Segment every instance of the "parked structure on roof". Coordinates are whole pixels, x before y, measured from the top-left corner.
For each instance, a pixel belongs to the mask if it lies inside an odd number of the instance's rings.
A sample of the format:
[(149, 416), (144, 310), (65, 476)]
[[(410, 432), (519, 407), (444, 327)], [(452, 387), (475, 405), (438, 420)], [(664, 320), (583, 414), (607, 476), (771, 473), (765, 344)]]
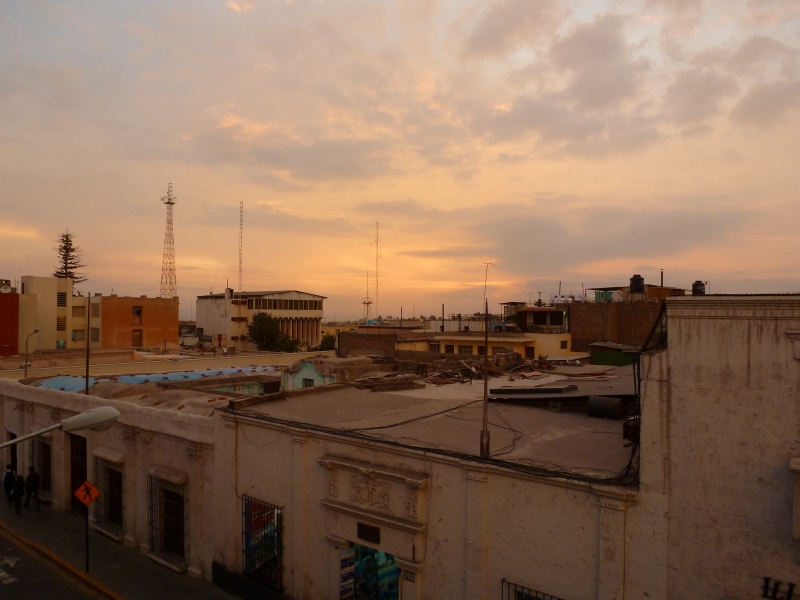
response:
[(281, 333), (300, 341), (301, 345), (307, 348), (313, 348), (319, 345), (321, 338), (320, 328), (323, 315), (323, 301), (327, 297), (295, 290), (275, 291), (235, 292), (230, 287), (222, 293), (197, 296), (196, 319), (197, 327), (203, 330), (204, 335), (211, 336), (213, 345), (217, 347), (234, 346), (243, 350), (257, 350), (257, 346), (247, 339), (247, 325), (251, 322), (253, 314), (260, 312), (268, 313), (279, 321)]
[(598, 302), (605, 301), (619, 302), (623, 301), (634, 302), (660, 301), (672, 296), (685, 296), (686, 290), (682, 288), (678, 288), (661, 285), (647, 284), (641, 275), (632, 275), (629, 285), (625, 286), (616, 286), (587, 288), (586, 292), (594, 292), (594, 300)]

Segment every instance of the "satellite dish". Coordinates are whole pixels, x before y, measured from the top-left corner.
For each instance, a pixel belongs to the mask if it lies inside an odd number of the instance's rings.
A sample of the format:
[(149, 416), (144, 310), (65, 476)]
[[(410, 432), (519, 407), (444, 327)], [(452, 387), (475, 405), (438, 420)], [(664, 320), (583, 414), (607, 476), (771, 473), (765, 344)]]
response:
[(0, 287), (0, 293), (10, 293), (12, 289), (10, 286), (4, 286)]

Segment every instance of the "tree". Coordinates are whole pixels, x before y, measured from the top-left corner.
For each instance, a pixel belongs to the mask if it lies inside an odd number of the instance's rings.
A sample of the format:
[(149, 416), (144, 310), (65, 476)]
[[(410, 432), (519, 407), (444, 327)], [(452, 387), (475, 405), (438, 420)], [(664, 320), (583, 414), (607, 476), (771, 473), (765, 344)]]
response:
[(257, 346), (259, 350), (268, 351), (297, 352), (301, 343), (297, 339), (293, 339), (289, 336), (281, 333), (278, 320), (269, 314), (260, 312), (254, 315), (251, 322), (248, 326), (248, 336)]
[(324, 335), (321, 340), (321, 342), (317, 349), (321, 351), (331, 350), (335, 350), (336, 337), (333, 335)]
[(57, 250), (59, 264), (53, 276), (57, 278), (67, 278), (72, 279), (74, 283), (82, 283), (88, 279), (81, 273), (77, 271), (86, 266), (80, 262), (82, 249), (74, 245), (73, 234), (67, 230), (59, 236)]

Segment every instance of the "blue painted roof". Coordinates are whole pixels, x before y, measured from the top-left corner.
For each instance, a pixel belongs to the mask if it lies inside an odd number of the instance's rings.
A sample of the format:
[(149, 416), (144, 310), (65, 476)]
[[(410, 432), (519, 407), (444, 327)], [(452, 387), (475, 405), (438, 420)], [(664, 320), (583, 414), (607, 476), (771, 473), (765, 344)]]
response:
[[(115, 378), (119, 382), (136, 384), (153, 383), (168, 381), (178, 381), (197, 380), (210, 377), (228, 374), (241, 373), (270, 372), (276, 369), (271, 366), (254, 366), (234, 367), (164, 373), (122, 375)], [(35, 385), (39, 387), (71, 392), (79, 392), (85, 390), (85, 377), (78, 375), (60, 375), (43, 380)], [(109, 378), (96, 378), (89, 376), (89, 386), (112, 380)]]

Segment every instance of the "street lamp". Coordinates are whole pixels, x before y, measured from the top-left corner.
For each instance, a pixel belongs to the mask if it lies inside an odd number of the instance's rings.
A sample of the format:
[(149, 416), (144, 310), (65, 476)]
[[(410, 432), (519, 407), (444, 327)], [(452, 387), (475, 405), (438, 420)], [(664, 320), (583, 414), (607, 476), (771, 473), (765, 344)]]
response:
[(0, 449), (16, 444), (47, 432), (60, 429), (62, 431), (67, 432), (90, 429), (96, 431), (104, 430), (112, 426), (116, 421), (120, 415), (119, 411), (115, 408), (107, 406), (100, 406), (78, 414), (68, 418), (61, 422), (29, 434), (17, 438), (8, 442), (0, 444)]
[(28, 342), (30, 337), (38, 333), (39, 331), (38, 329), (34, 329), (34, 331), (26, 337), (25, 346), (24, 369), (24, 378), (27, 378), (28, 360)]

